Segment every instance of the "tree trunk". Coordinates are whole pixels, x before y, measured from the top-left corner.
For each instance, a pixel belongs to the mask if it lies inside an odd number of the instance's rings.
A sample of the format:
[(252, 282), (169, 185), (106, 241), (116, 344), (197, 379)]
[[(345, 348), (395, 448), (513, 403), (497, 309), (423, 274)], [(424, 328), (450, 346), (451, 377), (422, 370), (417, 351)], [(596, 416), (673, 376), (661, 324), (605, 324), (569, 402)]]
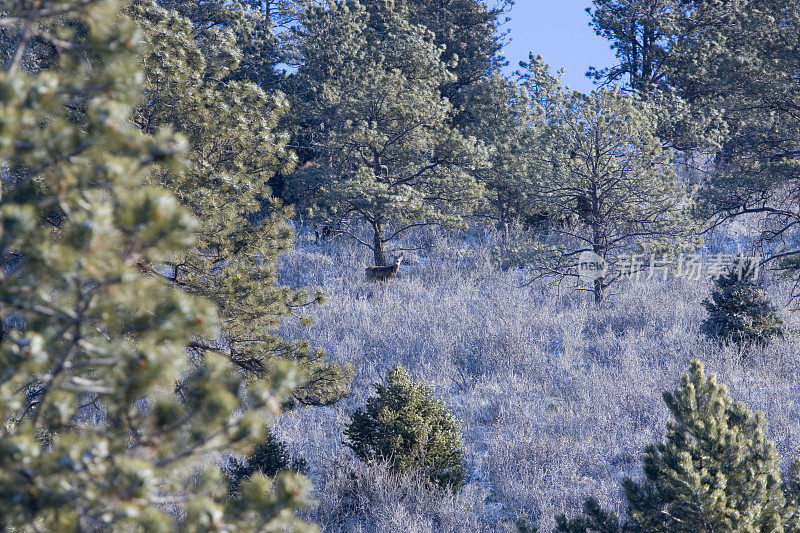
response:
[[(592, 215), (591, 224), (592, 228), (593, 252), (602, 259), (605, 268), (607, 268), (605, 261), (607, 249), (604, 244), (605, 240), (602, 229), (600, 213), (600, 200), (595, 186), (592, 191), (591, 199)], [(605, 304), (607, 297), (608, 284), (606, 278), (606, 272), (604, 271), (602, 276), (594, 280), (594, 298), (596, 306), (599, 307)], [(597, 158), (599, 161), (599, 153)]]
[(594, 281), (594, 298), (596, 306), (601, 307), (605, 302), (607, 298), (608, 285), (604, 276)]
[(383, 266), (387, 265), (385, 249), (385, 232), (383, 224), (381, 221), (373, 223), (373, 229), (374, 233), (373, 240), (373, 245), (374, 261), (376, 266)]
[(509, 224), (507, 221), (503, 221), (500, 223), (500, 227), (502, 242), (505, 246), (509, 243), (510, 231)]
[(505, 206), (501, 199), (498, 197), (497, 203), (498, 207), (498, 229), (501, 233), (502, 243), (504, 244), (508, 244), (509, 238), (509, 224)]

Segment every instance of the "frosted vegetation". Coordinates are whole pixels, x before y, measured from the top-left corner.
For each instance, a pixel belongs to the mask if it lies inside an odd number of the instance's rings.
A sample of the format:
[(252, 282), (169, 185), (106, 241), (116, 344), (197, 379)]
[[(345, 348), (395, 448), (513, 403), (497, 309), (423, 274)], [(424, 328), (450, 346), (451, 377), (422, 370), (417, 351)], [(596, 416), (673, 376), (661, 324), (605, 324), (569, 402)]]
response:
[[(61, 0), (54, 2), (11, 0), (0, 9), (0, 531), (274, 531), (413, 532), (486, 531), (574, 533), (800, 531), (800, 490), (798, 340), (800, 189), (800, 42), (800, 1), (594, 0), (588, 14), (595, 31), (615, 49), (619, 65), (589, 73), (600, 85), (588, 95), (570, 91), (535, 51), (514, 74), (504, 73), (505, 24), (514, 0)], [(766, 289), (733, 271), (712, 286), (709, 279), (620, 280), (630, 254), (650, 255), (649, 269), (696, 251), (760, 254)], [(579, 291), (575, 277), (595, 274)]]
[[(307, 460), (319, 505), (307, 515), (326, 531), (510, 531), (523, 521), (550, 532), (557, 514), (575, 515), (586, 496), (594, 495), (606, 509), (625, 512), (621, 481), (624, 476), (640, 477), (643, 448), (662, 437), (668, 416), (661, 392), (675, 387), (693, 359), (700, 359), (730, 387), (733, 398), (767, 414), (770, 438), (776, 444), (785, 467), (800, 453), (800, 414), (796, 400), (800, 395), (796, 339), (790, 335), (754, 350), (741, 362), (735, 347), (723, 348), (703, 337), (699, 326), (707, 314), (700, 303), (709, 295), (711, 282), (686, 280), (623, 282), (616, 285), (607, 308), (597, 309), (589, 293), (575, 291), (574, 282), (530, 281), (520, 270), (502, 271), (492, 263), (490, 251), (495, 236), (478, 231), (451, 235), (432, 229), (410, 236), (402, 245), (412, 249), (398, 279), (382, 284), (364, 282), (363, 267), (369, 263), (369, 251), (344, 240), (316, 244), (307, 230), (300, 230), (296, 248), (280, 261), (280, 281), (289, 285), (322, 285), (331, 301), (312, 310), (313, 326), (285, 325), (283, 332), (291, 338), (304, 338), (329, 351), (333, 360), (356, 366), (352, 394), (332, 407), (306, 408), (284, 415), (275, 430), (294, 454)], [(397, 363), (406, 366), (414, 378), (429, 382), (462, 422), (469, 480), (460, 493), (437, 493), (411, 477), (399, 478), (381, 467), (364, 466), (341, 441), (350, 415), (374, 393), (372, 385)], [(766, 287), (792, 331), (798, 326), (795, 315), (787, 312), (789, 288), (772, 279)], [(708, 249), (729, 245), (738, 235), (728, 231), (709, 240)]]

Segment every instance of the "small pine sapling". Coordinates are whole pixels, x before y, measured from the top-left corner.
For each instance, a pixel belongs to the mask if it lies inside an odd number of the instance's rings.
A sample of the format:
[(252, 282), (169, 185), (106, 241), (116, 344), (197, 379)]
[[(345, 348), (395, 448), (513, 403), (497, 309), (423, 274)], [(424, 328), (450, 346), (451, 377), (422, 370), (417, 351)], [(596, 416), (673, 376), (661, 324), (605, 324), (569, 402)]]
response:
[(729, 272), (717, 279), (710, 298), (704, 301), (703, 305), (707, 311), (708, 316), (701, 325), (701, 330), (707, 337), (738, 345), (743, 354), (753, 345), (766, 345), (772, 337), (783, 335), (783, 320), (778, 316), (777, 311), (770, 301), (765, 291), (759, 287), (755, 280), (755, 270), (750, 261), (740, 260)]
[(726, 386), (706, 374), (702, 363), (695, 361), (674, 392), (664, 392), (664, 400), (671, 414), (664, 441), (648, 446), (643, 457), (643, 477), (638, 481), (626, 477), (623, 483), (628, 504), (628, 519), (622, 524), (615, 515), (603, 511), (595, 500), (586, 500), (584, 516), (568, 520), (563, 516), (557, 517), (557, 533), (614, 533), (626, 531), (655, 531), (683, 533), (706, 531), (798, 531), (800, 521), (791, 478), (784, 484), (776, 448), (767, 438), (766, 420), (762, 413), (751, 411), (744, 403), (732, 401)]
[(233, 458), (226, 472), (229, 480), (229, 490), (232, 495), (239, 494), (241, 482), (248, 479), (255, 473), (260, 473), (268, 477), (273, 478), (280, 472), (288, 470), (300, 473), (305, 473), (308, 465), (303, 458), (294, 458), (288, 450), (286, 444), (277, 438), (270, 431), (263, 443), (256, 446), (252, 454), (243, 459)]
[(396, 472), (419, 472), (439, 486), (457, 490), (465, 484), (464, 450), (459, 422), (447, 408), (443, 401), (434, 397), (432, 389), (424, 383), (413, 383), (407, 369), (398, 366), (388, 373), (385, 384), (376, 384), (377, 396), (370, 398), (365, 408), (355, 413), (345, 433), (348, 440), (347, 444), (365, 463), (378, 460), (388, 462)]

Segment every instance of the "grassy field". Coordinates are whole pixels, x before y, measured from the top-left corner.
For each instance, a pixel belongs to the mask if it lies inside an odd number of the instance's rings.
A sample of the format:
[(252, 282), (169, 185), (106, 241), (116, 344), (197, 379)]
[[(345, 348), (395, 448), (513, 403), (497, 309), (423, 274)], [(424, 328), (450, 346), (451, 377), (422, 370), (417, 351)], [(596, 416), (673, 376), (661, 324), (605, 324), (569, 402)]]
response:
[[(353, 394), (333, 407), (303, 408), (282, 417), (275, 432), (289, 443), (293, 453), (307, 459), (319, 506), (306, 514), (326, 531), (514, 531), (519, 520), (550, 531), (556, 514), (577, 512), (585, 496), (594, 495), (607, 507), (624, 512), (620, 479), (639, 475), (639, 459), (645, 445), (661, 437), (668, 416), (661, 392), (674, 387), (692, 359), (699, 358), (729, 386), (733, 397), (767, 414), (771, 439), (776, 443), (785, 465), (800, 452), (800, 363), (795, 336), (790, 335), (740, 361), (733, 350), (718, 347), (701, 337), (698, 326), (706, 314), (700, 303), (708, 294), (710, 283), (680, 280), (627, 282), (614, 287), (609, 308), (595, 310), (588, 293), (576, 292), (574, 282), (528, 281), (524, 272), (499, 270), (490, 260), (491, 235), (473, 232), (466, 236), (427, 230), (410, 237), (401, 245), (412, 249), (398, 279), (380, 284), (364, 282), (363, 269), (369, 262), (369, 251), (345, 240), (315, 244), (307, 231), (300, 231), (296, 250), (282, 258), (280, 282), (290, 285), (321, 285), (328, 292), (330, 303), (312, 310), (313, 327), (287, 322), (284, 332), (292, 338), (304, 338), (327, 350), (333, 359), (356, 366)], [(382, 468), (363, 465), (341, 441), (350, 414), (373, 393), (372, 384), (400, 362), (417, 378), (429, 382), (463, 423), (469, 475), (468, 485), (458, 494), (433, 493), (412, 477), (399, 479)], [(771, 297), (793, 329), (797, 322), (788, 310), (788, 287), (774, 281), (768, 286)]]

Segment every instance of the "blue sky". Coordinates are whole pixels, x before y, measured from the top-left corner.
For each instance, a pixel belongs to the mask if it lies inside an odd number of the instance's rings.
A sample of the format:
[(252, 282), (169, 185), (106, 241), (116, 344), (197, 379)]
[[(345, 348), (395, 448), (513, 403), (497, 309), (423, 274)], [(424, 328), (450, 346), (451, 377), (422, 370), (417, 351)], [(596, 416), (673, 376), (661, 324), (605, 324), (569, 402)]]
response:
[(614, 53), (610, 50), (608, 41), (594, 34), (593, 30), (588, 26), (589, 16), (584, 10), (592, 4), (589, 0), (518, 0), (510, 15), (511, 19), (510, 26), (512, 41), (505, 49), (504, 54), (509, 61), (509, 72), (515, 71), (520, 60), (526, 60), (530, 51), (543, 56), (544, 60), (551, 65), (553, 72), (563, 67), (567, 70), (564, 78), (566, 84), (573, 88), (589, 92), (593, 87), (593, 82), (584, 76), (589, 66), (602, 67), (615, 64)]

